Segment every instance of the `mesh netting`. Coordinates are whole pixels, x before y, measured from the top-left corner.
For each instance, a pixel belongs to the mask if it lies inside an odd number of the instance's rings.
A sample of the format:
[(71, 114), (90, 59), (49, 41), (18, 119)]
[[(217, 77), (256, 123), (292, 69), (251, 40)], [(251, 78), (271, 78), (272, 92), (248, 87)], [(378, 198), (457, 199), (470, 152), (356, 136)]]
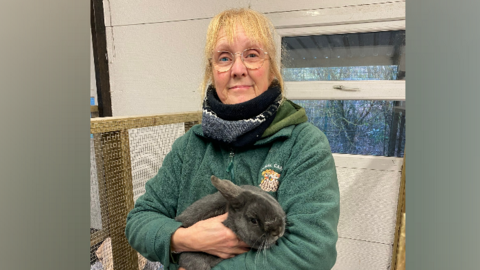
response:
[(127, 214), (132, 209), (137, 198), (145, 192), (145, 183), (156, 174), (162, 163), (165, 156), (171, 149), (173, 142), (192, 126), (200, 121), (200, 114), (196, 113), (129, 118), (112, 118), (92, 119), (90, 147), (91, 153), (90, 181), (91, 185), (91, 218), (90, 225), (91, 239), (90, 243), (91, 251), (90, 261), (91, 269), (102, 270), (117, 270), (126, 269), (155, 270), (163, 268), (159, 262), (150, 262), (130, 247), (124, 234)]
[(160, 126), (131, 129), (129, 130), (131, 162), (132, 166), (132, 175), (134, 199), (135, 202), (141, 195), (145, 193), (145, 185), (147, 181), (157, 174), (165, 156), (170, 152), (174, 141), (179, 137), (184, 134), (184, 126), (183, 122), (178, 124), (164, 125)]

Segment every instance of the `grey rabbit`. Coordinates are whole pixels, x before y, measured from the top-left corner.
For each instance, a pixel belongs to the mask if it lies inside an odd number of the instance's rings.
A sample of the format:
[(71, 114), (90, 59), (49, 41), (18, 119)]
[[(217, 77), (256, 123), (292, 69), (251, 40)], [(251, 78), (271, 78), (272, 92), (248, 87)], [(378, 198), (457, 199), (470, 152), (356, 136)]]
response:
[[(204, 220), (228, 212), (228, 218), (222, 223), (227, 227), (231, 229), (236, 235), (253, 249), (267, 249), (276, 243), (277, 239), (283, 236), (285, 231), (285, 213), (277, 201), (269, 194), (258, 187), (248, 185), (238, 186), (227, 180), (222, 180), (212, 175), (211, 180), (212, 184), (217, 188), (218, 192), (204, 197), (195, 202), (183, 211), (175, 220), (182, 222), (182, 227), (187, 227), (191, 226), (200, 220)], [(179, 265), (187, 270), (209, 270), (222, 261), (223, 259), (216, 256), (200, 252), (185, 252), (180, 254)]]

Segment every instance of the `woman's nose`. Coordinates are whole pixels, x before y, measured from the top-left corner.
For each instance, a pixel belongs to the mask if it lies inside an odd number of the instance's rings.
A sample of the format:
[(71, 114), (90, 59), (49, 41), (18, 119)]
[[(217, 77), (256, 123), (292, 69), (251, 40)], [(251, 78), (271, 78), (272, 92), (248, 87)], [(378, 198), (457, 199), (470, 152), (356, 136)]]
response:
[(231, 69), (232, 73), (232, 76), (237, 76), (241, 77), (242, 76), (246, 76), (247, 72), (247, 69), (241, 58), (241, 55), (239, 54), (235, 54), (235, 60)]

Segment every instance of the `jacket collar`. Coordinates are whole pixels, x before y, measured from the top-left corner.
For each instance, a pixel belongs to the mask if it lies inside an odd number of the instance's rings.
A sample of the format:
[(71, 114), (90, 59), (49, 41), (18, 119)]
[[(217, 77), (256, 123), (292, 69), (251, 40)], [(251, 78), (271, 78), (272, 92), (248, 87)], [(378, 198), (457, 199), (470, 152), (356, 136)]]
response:
[(276, 140), (281, 138), (285, 138), (286, 139), (290, 137), (292, 133), (295, 126), (296, 125), (292, 125), (285, 127), (280, 130), (272, 135), (265, 138), (263, 138), (257, 141), (254, 145), (261, 145), (270, 143)]

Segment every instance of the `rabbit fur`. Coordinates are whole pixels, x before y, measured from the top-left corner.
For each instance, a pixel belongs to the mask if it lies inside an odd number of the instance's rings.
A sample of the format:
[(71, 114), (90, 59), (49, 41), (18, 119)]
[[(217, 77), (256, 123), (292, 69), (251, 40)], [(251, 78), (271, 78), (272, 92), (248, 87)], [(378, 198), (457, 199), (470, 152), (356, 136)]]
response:
[[(252, 248), (261, 250), (270, 248), (285, 233), (285, 213), (277, 201), (269, 194), (258, 187), (248, 185), (238, 186), (227, 180), (221, 180), (212, 174), (211, 179), (212, 184), (217, 188), (218, 192), (204, 197), (195, 202), (182, 212), (175, 220), (182, 222), (182, 226), (187, 228), (199, 221), (207, 219), (228, 212), (228, 218), (222, 223), (227, 227), (231, 229), (238, 237)], [(209, 270), (224, 259), (215, 256), (200, 252), (185, 252), (180, 254), (179, 265), (187, 270)]]

